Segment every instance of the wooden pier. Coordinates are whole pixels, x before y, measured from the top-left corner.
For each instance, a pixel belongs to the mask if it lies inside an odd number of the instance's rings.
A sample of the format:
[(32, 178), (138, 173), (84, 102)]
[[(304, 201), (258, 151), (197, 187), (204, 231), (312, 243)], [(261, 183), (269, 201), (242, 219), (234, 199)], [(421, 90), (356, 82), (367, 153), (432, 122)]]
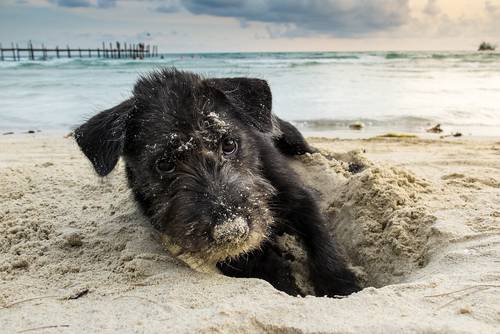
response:
[(131, 44), (117, 42), (113, 43), (102, 43), (102, 47), (98, 48), (72, 48), (68, 45), (62, 48), (58, 46), (54, 48), (48, 48), (43, 44), (38, 48), (34, 47), (30, 40), (25, 48), (21, 47), (17, 44), (11, 43), (10, 47), (4, 48), (0, 42), (0, 61), (41, 60), (46, 60), (54, 58), (95, 58), (126, 59), (140, 59), (158, 57), (158, 46), (141, 43)]

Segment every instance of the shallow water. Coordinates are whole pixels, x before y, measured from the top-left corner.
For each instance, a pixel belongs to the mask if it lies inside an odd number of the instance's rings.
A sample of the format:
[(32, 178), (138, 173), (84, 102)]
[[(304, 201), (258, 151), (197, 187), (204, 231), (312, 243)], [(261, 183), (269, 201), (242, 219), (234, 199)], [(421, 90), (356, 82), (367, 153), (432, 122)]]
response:
[[(121, 60), (79, 58), (13, 62), (9, 61), (0, 62), (0, 131), (25, 131), (30, 129), (67, 131), (97, 111), (110, 107), (129, 96), (134, 83), (139, 75), (162, 66), (175, 66), (180, 69), (193, 71), (209, 76), (252, 76), (268, 80), (273, 92), (274, 112), (287, 120), (295, 121), (306, 134), (348, 137), (362, 137), (390, 131), (422, 133), (430, 125), (441, 122), (446, 133), (457, 131), (467, 134), (484, 136), (500, 134), (500, 53), (438, 52), (412, 52), (406, 53), (378, 52), (348, 53), (319, 52), (315, 53), (270, 53), (174, 54), (164, 55), (163, 59)], [(366, 125), (362, 131), (349, 130), (348, 125), (358, 119)]]

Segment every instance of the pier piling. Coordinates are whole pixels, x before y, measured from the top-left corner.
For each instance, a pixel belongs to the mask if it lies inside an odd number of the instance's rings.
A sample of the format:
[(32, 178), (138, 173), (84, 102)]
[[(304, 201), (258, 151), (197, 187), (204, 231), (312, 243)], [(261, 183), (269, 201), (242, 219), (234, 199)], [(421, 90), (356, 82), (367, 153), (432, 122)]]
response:
[(16, 62), (16, 55), (14, 45), (14, 43), (11, 43), (11, 48), (14, 62), (15, 60)]
[(57, 46), (51, 48), (43, 44), (37, 49), (30, 40), (25, 47), (20, 47), (17, 43), (11, 42), (10, 47), (5, 47), (0, 42), (0, 61), (19, 61), (22, 59), (34, 61), (35, 60), (47, 60), (53, 58), (73, 58), (78, 51), (78, 57), (82, 58), (86, 57), (91, 58), (96, 56), (100, 58), (122, 59), (126, 58), (139, 59), (149, 58), (158, 56), (157, 46), (143, 43), (122, 43), (118, 42), (113, 43), (109, 42), (109, 48), (106, 48), (106, 43), (102, 42), (102, 48), (72, 48), (68, 45), (64, 48)]

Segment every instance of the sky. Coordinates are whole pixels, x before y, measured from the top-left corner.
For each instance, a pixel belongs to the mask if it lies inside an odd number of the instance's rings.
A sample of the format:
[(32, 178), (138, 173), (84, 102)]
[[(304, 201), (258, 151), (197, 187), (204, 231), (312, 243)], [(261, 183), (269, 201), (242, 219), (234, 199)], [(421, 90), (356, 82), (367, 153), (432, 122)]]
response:
[(158, 45), (160, 52), (326, 51), (445, 50), (475, 50), (482, 39), (500, 45), (500, 0), (254, 0), (0, 0), (0, 43), (7, 45), (14, 41), (24, 46), (30, 39), (36, 46), (42, 43), (48, 46), (98, 47), (102, 42), (118, 41), (130, 43), (143, 42)]

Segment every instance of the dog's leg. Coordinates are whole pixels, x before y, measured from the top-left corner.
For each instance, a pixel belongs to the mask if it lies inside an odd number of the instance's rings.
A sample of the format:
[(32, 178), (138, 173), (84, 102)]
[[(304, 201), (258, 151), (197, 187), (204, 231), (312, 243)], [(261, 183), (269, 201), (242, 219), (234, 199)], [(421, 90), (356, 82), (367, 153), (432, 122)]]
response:
[(278, 134), (273, 138), (275, 146), (285, 155), (301, 155), (307, 153), (313, 153), (318, 151), (309, 145), (304, 138), (297, 128), (290, 123), (279, 118), (275, 116), (275, 126), (279, 128)]
[[(314, 199), (310, 193), (299, 185), (282, 176), (289, 175), (288, 171), (277, 168), (271, 177), (273, 185), (277, 185), (281, 195), (277, 195), (283, 205), (281, 209), (286, 208), (284, 213), (286, 225), (285, 230), (302, 238), (307, 248), (310, 261), (311, 276), (317, 296), (326, 295), (330, 296), (339, 295), (346, 295), (360, 290), (353, 273), (348, 269), (345, 261), (337, 249), (334, 240), (330, 237), (323, 217)], [(284, 155), (299, 155), (318, 151), (310, 146), (299, 131), (290, 123), (275, 117), (277, 125), (280, 130), (280, 134), (274, 138), (274, 144)]]
[(335, 242), (330, 236), (324, 219), (312, 195), (307, 190), (297, 187), (287, 194), (284, 205), (288, 206), (285, 216), (286, 222), (284, 227), (289, 233), (293, 233), (301, 237), (307, 249), (310, 262), (311, 277), (317, 297), (326, 295), (332, 297), (336, 295), (347, 295), (360, 290), (355, 276), (340, 253)]
[(285, 161), (279, 158), (273, 149), (263, 151), (264, 170), (265, 176), (276, 189), (277, 193), (271, 202), (271, 207), (278, 219), (282, 228), (288, 233), (297, 235), (303, 240), (309, 257), (311, 277), (315, 288), (316, 295), (321, 296), (347, 295), (360, 290), (355, 276), (340, 253), (335, 242), (330, 236), (323, 216), (312, 194), (303, 186), (298, 177), (288, 166)]
[(266, 242), (260, 249), (247, 254), (243, 255), (238, 258), (218, 263), (217, 266), (224, 275), (232, 277), (260, 278), (270, 283), (275, 288), (285, 292), (290, 295), (296, 296), (301, 293), (297, 286), (293, 277), (290, 265), (277, 248), (273, 246), (270, 242)]

